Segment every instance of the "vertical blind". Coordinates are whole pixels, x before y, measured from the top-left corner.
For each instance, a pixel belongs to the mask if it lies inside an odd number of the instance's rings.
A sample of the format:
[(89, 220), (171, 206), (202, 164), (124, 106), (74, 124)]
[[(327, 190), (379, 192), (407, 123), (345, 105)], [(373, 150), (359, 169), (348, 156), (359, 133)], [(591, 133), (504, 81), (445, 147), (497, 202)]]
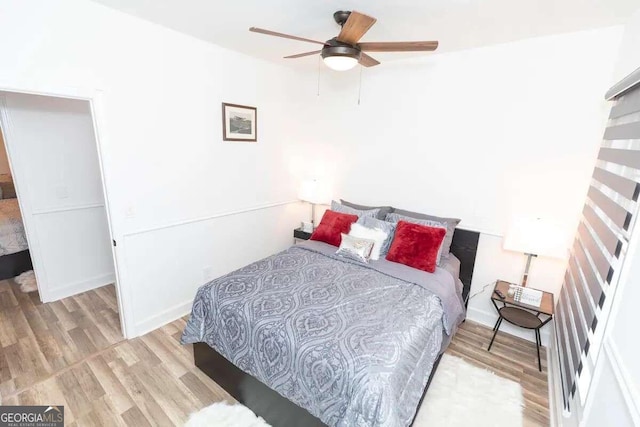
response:
[(614, 101), (598, 157), (572, 249), (556, 309), (555, 327), (565, 409), (569, 408), (590, 355), (600, 344), (598, 337), (604, 308), (618, 277), (637, 210), (640, 193), (640, 89), (640, 69), (612, 88), (606, 97)]

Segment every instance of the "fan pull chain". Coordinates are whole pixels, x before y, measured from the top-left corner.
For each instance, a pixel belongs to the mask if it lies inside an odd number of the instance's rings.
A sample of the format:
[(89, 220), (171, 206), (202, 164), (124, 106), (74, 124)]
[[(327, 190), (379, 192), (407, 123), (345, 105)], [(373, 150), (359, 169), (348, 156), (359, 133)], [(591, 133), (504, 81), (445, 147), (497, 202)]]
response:
[(362, 74), (363, 66), (360, 66), (359, 86), (358, 95), (358, 105), (360, 105), (361, 97), (362, 79)]
[(318, 70), (317, 89), (317, 94), (318, 98), (320, 94), (320, 82), (321, 64), (321, 57), (322, 56), (318, 55)]

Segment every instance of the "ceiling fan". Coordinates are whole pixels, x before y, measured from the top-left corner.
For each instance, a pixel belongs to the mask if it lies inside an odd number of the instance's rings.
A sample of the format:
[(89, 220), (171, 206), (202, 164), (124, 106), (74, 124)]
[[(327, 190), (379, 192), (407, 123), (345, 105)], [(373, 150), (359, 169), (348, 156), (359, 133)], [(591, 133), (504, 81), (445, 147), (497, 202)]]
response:
[(284, 58), (293, 59), (313, 55), (320, 53), (325, 63), (328, 67), (338, 71), (349, 70), (359, 63), (367, 68), (381, 63), (364, 52), (399, 52), (422, 51), (434, 51), (439, 46), (437, 41), (382, 42), (358, 42), (376, 21), (376, 18), (354, 11), (337, 11), (333, 15), (335, 21), (342, 27), (338, 36), (323, 42), (272, 31), (255, 27), (248, 28), (252, 32), (323, 45), (323, 49), (288, 56)]

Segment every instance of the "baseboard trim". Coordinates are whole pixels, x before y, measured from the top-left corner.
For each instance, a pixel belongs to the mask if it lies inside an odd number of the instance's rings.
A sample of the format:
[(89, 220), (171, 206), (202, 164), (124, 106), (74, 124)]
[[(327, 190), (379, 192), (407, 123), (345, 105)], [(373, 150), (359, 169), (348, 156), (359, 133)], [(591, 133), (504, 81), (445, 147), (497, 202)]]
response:
[[(467, 319), (493, 328), (498, 318), (497, 312), (487, 312), (470, 306), (467, 311)], [(502, 332), (528, 340), (532, 342), (536, 342), (532, 331), (516, 327), (504, 321), (500, 327), (500, 334)], [(550, 338), (550, 330), (554, 322), (550, 322), (547, 326), (543, 327), (540, 331), (541, 338), (543, 346), (549, 348)]]
[(169, 308), (156, 315), (150, 316), (136, 324), (134, 333), (130, 338), (140, 336), (159, 328), (180, 318), (190, 313), (192, 308), (193, 300), (189, 300)]
[(566, 414), (564, 410), (564, 404), (562, 392), (561, 377), (555, 333), (553, 328), (551, 328), (550, 337), (551, 343), (547, 348), (547, 366), (550, 420), (550, 426), (553, 427), (557, 426), (560, 427), (563, 425), (563, 419)]
[(43, 302), (50, 302), (55, 301), (107, 285), (115, 283), (115, 273), (110, 273), (108, 274), (94, 277), (87, 280), (76, 282), (57, 289), (47, 289), (46, 295), (48, 296), (47, 300), (43, 300)]

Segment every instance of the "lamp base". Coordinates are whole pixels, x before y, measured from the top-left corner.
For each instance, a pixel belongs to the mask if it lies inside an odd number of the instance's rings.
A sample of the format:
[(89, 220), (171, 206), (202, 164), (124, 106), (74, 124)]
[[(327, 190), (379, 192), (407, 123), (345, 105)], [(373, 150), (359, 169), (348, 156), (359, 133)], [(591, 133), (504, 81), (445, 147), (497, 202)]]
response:
[(527, 256), (527, 260), (525, 270), (522, 281), (522, 287), (526, 287), (528, 279), (531, 262), (533, 257), (538, 257), (536, 256), (538, 255), (526, 253), (528, 254), (524, 254)]

